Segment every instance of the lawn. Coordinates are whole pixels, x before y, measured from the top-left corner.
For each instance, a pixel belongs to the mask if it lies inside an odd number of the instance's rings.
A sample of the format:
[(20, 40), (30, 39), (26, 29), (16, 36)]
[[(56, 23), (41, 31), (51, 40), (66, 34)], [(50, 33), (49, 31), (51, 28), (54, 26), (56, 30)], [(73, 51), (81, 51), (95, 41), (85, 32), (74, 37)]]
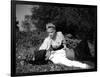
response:
[[(62, 65), (56, 64), (56, 65), (49, 61), (45, 64), (37, 65), (33, 63), (35, 62), (28, 62), (31, 61), (34, 56), (34, 52), (38, 50), (39, 47), (43, 41), (46, 36), (46, 33), (45, 32), (41, 32), (39, 35), (38, 32), (34, 33), (36, 32), (31, 32), (27, 33), (23, 32), (16, 32), (16, 72), (17, 74), (21, 73), (19, 74), (26, 73), (30, 73), (39, 72), (43, 72), (58, 71), (63, 71), (74, 70), (78, 70), (82, 68), (74, 67), (69, 67)], [(73, 48), (75, 48), (79, 42), (78, 40), (73, 39), (73, 43), (70, 39), (68, 43), (68, 39), (67, 38), (67, 43), (68, 47)], [(86, 61), (85, 62), (92, 66), (94, 66), (94, 64), (90, 62)]]

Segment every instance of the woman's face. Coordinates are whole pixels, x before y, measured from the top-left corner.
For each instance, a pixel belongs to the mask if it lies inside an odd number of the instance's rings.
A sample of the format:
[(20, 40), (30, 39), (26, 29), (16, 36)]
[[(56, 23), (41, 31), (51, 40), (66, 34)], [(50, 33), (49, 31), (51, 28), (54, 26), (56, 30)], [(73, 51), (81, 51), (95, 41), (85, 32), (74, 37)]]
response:
[(53, 28), (48, 28), (47, 31), (51, 39), (52, 38), (53, 38), (55, 34), (56, 30)]

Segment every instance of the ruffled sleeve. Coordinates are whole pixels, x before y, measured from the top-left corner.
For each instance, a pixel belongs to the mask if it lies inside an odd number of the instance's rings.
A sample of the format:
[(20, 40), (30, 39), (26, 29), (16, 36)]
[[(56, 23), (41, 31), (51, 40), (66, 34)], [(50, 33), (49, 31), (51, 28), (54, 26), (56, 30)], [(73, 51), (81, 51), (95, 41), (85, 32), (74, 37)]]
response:
[(63, 44), (66, 44), (66, 41), (64, 36), (62, 32), (57, 33), (59, 34), (59, 37)]
[(50, 41), (48, 37), (46, 38), (45, 39), (39, 49), (40, 50), (48, 50), (50, 46)]

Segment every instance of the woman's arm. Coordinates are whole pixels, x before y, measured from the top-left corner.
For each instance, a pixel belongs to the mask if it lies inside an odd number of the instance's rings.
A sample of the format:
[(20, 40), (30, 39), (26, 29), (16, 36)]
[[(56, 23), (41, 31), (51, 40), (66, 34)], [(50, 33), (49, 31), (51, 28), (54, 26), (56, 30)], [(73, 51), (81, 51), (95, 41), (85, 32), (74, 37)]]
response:
[(51, 54), (51, 53), (50, 40), (47, 38), (46, 37), (39, 49), (40, 50), (46, 50), (46, 55), (44, 56), (46, 56), (45, 60), (48, 60)]
[(62, 41), (62, 45), (65, 47), (62, 49), (67, 50), (69, 49), (66, 47), (66, 40), (62, 32), (60, 32), (60, 36)]
[(47, 50), (47, 46), (48, 42), (46, 37), (45, 39), (41, 45), (39, 49), (40, 50)]

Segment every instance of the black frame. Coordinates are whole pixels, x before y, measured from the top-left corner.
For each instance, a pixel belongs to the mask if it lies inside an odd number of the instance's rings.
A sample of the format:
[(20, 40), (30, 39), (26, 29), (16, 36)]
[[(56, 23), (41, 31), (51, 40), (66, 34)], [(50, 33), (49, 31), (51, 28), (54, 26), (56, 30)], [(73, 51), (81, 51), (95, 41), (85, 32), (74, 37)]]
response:
[(64, 4), (59, 3), (55, 3), (45, 2), (37, 2), (33, 1), (35, 2), (31, 1), (16, 1), (12, 0), (11, 3), (11, 76), (22, 76), (37, 75), (42, 75), (47, 74), (45, 75), (49, 74), (53, 74), (68, 73), (75, 73), (84, 72), (88, 72), (97, 71), (97, 25), (96, 28), (96, 32), (95, 36), (96, 34), (95, 49), (96, 53), (95, 54), (96, 58), (95, 59), (95, 68), (94, 69), (90, 69), (76, 70), (62, 71), (47, 72), (41, 72), (32, 74), (34, 73), (19, 74), (16, 74), (16, 69), (15, 71), (16, 67), (16, 52), (15, 54), (16, 48), (16, 42), (15, 44), (16, 38), (16, 34), (15, 30), (16, 30), (15, 26), (16, 22), (15, 24), (16, 20), (16, 4), (30, 4), (28, 5), (37, 4), (41, 4), (46, 5), (51, 4), (49, 5), (63, 6), (71, 6), (75, 7), (73, 6), (77, 7), (81, 7), (79, 6), (84, 7), (96, 7), (97, 9), (97, 6), (95, 5), (81, 5), (77, 4), (79, 5), (75, 4), (66, 4), (62, 3)]

